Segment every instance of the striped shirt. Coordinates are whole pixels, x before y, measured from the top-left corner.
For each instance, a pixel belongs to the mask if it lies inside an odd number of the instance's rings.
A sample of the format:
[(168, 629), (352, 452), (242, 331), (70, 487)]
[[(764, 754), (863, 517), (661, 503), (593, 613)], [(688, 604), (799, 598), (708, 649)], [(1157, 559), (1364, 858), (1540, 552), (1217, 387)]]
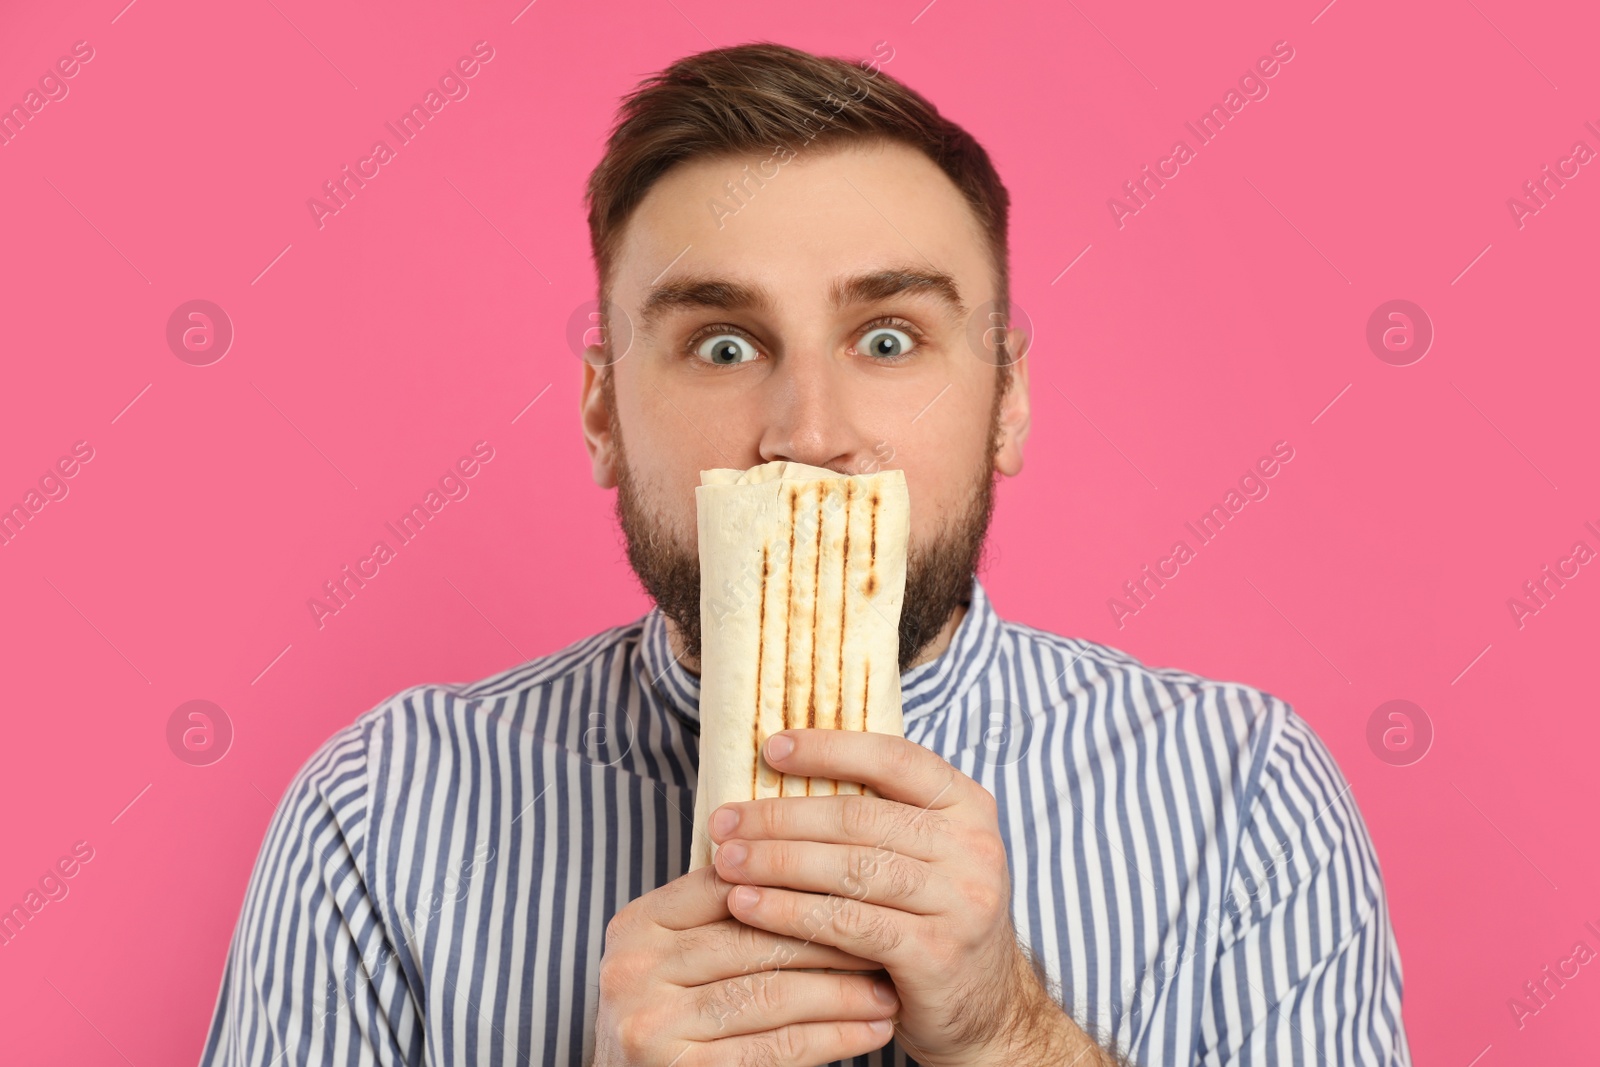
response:
[[(660, 610), (472, 685), (427, 685), (401, 691), (329, 739), (291, 781), (266, 833), (229, 951), (202, 1065), (581, 1064), (593, 1057), (598, 967), (608, 920), (629, 901), (686, 873), (697, 770), (698, 678), (674, 660)], [(993, 792), (1012, 874), (1014, 927), (1047, 974), (1059, 1002), (1086, 1029), (1140, 1064), (1410, 1064), (1401, 1017), (1402, 975), (1374, 851), (1347, 784), (1319, 738), (1283, 701), (1251, 688), (1145, 666), (1122, 652), (1001, 620), (976, 579), (969, 608), (943, 655), (902, 674), (905, 733)], [(913, 1063), (893, 1042), (855, 1064)]]

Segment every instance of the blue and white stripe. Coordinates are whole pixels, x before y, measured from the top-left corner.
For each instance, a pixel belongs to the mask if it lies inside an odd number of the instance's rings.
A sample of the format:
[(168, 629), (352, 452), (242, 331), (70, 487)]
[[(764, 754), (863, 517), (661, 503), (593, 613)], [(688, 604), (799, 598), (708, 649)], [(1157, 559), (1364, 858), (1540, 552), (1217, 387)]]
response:
[[(470, 686), (420, 686), (397, 694), (327, 741), (294, 778), (269, 826), (231, 945), (202, 1065), (579, 1064), (593, 1057), (598, 965), (607, 921), (630, 900), (686, 872), (696, 776), (698, 679), (672, 658), (663, 617), (656, 612)], [(994, 793), (1012, 869), (1014, 921), (1076, 1020), (1139, 1064), (1410, 1064), (1400, 1012), (1402, 977), (1375, 855), (1349, 788), (1321, 741), (1284, 702), (1251, 688), (1148, 667), (1113, 649), (1000, 620), (979, 582), (947, 653), (902, 675), (906, 732)], [(856, 1064), (913, 1063), (893, 1043)]]

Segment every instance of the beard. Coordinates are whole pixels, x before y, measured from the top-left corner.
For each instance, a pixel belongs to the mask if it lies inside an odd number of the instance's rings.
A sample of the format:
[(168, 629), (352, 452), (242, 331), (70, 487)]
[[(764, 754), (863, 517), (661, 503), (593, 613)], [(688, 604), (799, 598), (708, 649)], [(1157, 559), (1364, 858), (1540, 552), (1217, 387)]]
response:
[[(950, 511), (929, 543), (908, 545), (905, 587), (898, 628), (899, 667), (903, 673), (938, 636), (956, 609), (970, 604), (972, 581), (979, 567), (993, 510), (997, 473), (993, 462), (1001, 442), (1000, 406), (1009, 378), (1009, 367), (1000, 367), (982, 464), (972, 474), (960, 506)], [(697, 544), (685, 549), (652, 511), (631, 474), (623, 444), (610, 372), (602, 383), (611, 417), (610, 430), (616, 457), (617, 493), (616, 512), (625, 539), (628, 559), (643, 588), (679, 632), (685, 645), (684, 657), (698, 663), (702, 646), (701, 611), (701, 576)]]

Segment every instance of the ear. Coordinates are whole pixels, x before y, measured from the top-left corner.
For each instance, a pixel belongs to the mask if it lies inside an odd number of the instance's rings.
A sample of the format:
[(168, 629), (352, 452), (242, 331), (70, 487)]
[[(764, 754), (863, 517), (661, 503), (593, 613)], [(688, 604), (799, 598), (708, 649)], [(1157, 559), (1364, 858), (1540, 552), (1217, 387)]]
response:
[(614, 367), (603, 365), (604, 355), (599, 345), (592, 345), (586, 349), (584, 359), (584, 375), (580, 398), (580, 412), (585, 444), (591, 458), (593, 480), (603, 489), (615, 488), (617, 484), (615, 464), (616, 452), (612, 429), (612, 403), (614, 399), (611, 389), (605, 387), (605, 377), (614, 373)]
[(1016, 359), (1010, 366), (1009, 381), (1004, 395), (1001, 399), (998, 431), (1001, 437), (995, 460), (995, 469), (1004, 476), (1013, 477), (1021, 472), (1023, 464), (1023, 449), (1030, 427), (1030, 408), (1027, 355), (1031, 339), (1020, 329), (1013, 327), (1008, 330), (1007, 351), (1019, 353)]

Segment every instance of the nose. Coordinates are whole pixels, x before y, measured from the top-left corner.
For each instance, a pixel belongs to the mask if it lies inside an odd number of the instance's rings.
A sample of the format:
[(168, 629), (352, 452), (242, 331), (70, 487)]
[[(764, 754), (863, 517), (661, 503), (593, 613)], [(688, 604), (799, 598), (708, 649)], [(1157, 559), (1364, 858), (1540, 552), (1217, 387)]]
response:
[(857, 405), (851, 402), (847, 365), (822, 353), (790, 353), (762, 385), (766, 419), (758, 450), (763, 462), (783, 460), (808, 464), (846, 474), (862, 473), (871, 446), (855, 421)]

